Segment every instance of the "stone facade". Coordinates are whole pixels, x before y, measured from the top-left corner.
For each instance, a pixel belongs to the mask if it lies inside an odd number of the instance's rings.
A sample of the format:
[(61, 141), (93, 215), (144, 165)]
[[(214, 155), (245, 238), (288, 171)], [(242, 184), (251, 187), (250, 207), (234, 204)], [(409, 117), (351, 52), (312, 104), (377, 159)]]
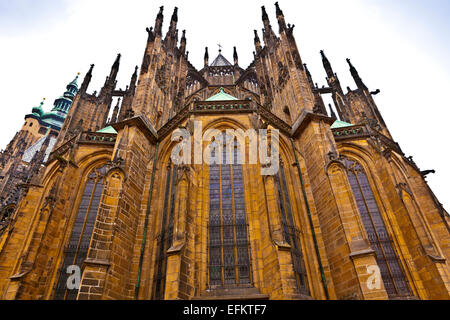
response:
[[(302, 61), (293, 36), (293, 25), (286, 25), (282, 11), (276, 3), (279, 34), (275, 34), (263, 6), (263, 45), (255, 30), (255, 59), (246, 70), (239, 67), (236, 48), (231, 63), (220, 53), (211, 65), (207, 48), (203, 70), (196, 70), (187, 58), (185, 31), (178, 45), (177, 9), (173, 12), (168, 33), (162, 37), (163, 7), (158, 14), (154, 28), (147, 29), (148, 39), (139, 73), (137, 67), (125, 92), (115, 88), (120, 59), (118, 55), (99, 95), (86, 93), (93, 71), (92, 65), (75, 98), (49, 159), (23, 186), (23, 192), (0, 237), (0, 299), (450, 299), (449, 261), (450, 253), (449, 217), (425, 181), (426, 172), (420, 170), (410, 157), (406, 157), (389, 132), (370, 92), (350, 62), (350, 70), (359, 89), (344, 94), (330, 63), (322, 51), (329, 87), (318, 89)], [(178, 142), (170, 138), (175, 129), (184, 128), (192, 133), (194, 121), (201, 121), (203, 133), (210, 129), (260, 129), (279, 130), (280, 170), (276, 175), (262, 176), (260, 163), (214, 167), (205, 163), (175, 165), (171, 160), (171, 151)], [(70, 265), (80, 266), (80, 286), (74, 289), (66, 287)], [(321, 94), (332, 94), (340, 122), (332, 112), (328, 116)], [(111, 110), (112, 97), (122, 97), (122, 103)], [(247, 139), (245, 156), (250, 157)], [(211, 96), (233, 98), (217, 100)]]
[(11, 214), (15, 209), (22, 195), (24, 185), (31, 182), (34, 176), (43, 164), (47, 161), (68, 111), (78, 90), (77, 77), (67, 85), (64, 95), (55, 100), (52, 110), (49, 112), (44, 112), (43, 108), (44, 100), (39, 106), (32, 108), (32, 113), (26, 115), (24, 124), (4, 150), (0, 150), (0, 231), (5, 228), (11, 218)]

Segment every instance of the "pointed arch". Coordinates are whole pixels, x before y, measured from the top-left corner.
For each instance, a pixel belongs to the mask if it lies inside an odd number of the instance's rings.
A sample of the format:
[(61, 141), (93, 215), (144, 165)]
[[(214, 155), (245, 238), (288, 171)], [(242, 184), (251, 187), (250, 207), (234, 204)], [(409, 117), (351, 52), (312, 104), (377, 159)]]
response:
[(376, 259), (386, 291), (389, 297), (410, 296), (411, 292), (405, 272), (397, 251), (382, 215), (367, 174), (366, 170), (357, 159), (353, 159), (350, 154), (349, 157), (342, 155), (341, 160), (345, 167), (348, 179), (362, 222), (362, 224), (366, 232), (370, 246), (376, 252)]
[(54, 294), (54, 300), (75, 300), (78, 293), (78, 288), (67, 288), (67, 282), (69, 275), (67, 272), (70, 266), (77, 266), (81, 268), (83, 261), (86, 259), (94, 226), (99, 209), (105, 183), (106, 169), (106, 165), (104, 164), (98, 164), (88, 171), (84, 179), (85, 180), (80, 202), (76, 212), (75, 220), (66, 246), (64, 250), (62, 265)]
[[(223, 147), (218, 149), (213, 148), (210, 155), (214, 157), (217, 150), (222, 160), (219, 164), (214, 163), (209, 165), (209, 205), (208, 228), (208, 282), (210, 288), (248, 285), (252, 284), (251, 251), (249, 237), (247, 215), (244, 193), (244, 186), (242, 165), (236, 163), (240, 155), (239, 141), (222, 131)], [(226, 147), (227, 139), (234, 139), (232, 154), (234, 164), (228, 164), (226, 160), (227, 156)]]
[(178, 166), (169, 162), (165, 169), (165, 180), (163, 209), (157, 239), (155, 257), (155, 267), (153, 279), (152, 294), (152, 299), (163, 299), (164, 297), (166, 281), (167, 261), (167, 250), (171, 247), (173, 242), (174, 222), (175, 196), (177, 181), (177, 174)]

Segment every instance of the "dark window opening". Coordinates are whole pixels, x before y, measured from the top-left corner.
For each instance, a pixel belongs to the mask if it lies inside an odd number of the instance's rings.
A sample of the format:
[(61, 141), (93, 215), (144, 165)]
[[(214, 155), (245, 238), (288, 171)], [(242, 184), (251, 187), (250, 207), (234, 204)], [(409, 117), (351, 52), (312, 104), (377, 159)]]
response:
[(387, 230), (376, 201), (367, 176), (362, 166), (356, 162), (344, 158), (344, 162), (347, 168), (347, 173), (348, 177), (358, 209), (372, 249), (375, 251), (377, 264), (380, 269), (382, 279), (386, 290), (389, 297), (410, 296), (411, 292), (399, 258), (392, 240)]
[(164, 206), (160, 231), (159, 235), (157, 237), (157, 252), (155, 273), (154, 280), (154, 284), (153, 299), (164, 299), (165, 284), (167, 265), (167, 250), (172, 246), (173, 238), (173, 227), (175, 194), (177, 174), (177, 170), (178, 166), (169, 165), (167, 168), (165, 192), (164, 195)]
[[(240, 150), (237, 146), (237, 141), (234, 141), (233, 156), (233, 165), (227, 163), (226, 159), (227, 153), (225, 145), (227, 136), (223, 134), (222, 160), (222, 164), (213, 164), (209, 166), (210, 210), (208, 228), (209, 285), (214, 288), (221, 287), (250, 286), (252, 282), (251, 274), (250, 253), (250, 245), (248, 235), (248, 226), (246, 217), (242, 166), (237, 164), (240, 154)], [(214, 148), (211, 155), (214, 158)]]
[(92, 234), (98, 211), (105, 182), (104, 180), (107, 167), (103, 166), (94, 170), (89, 174), (88, 179), (85, 185), (82, 197), (69, 241), (64, 251), (64, 258), (58, 282), (56, 287), (54, 300), (76, 300), (79, 289), (67, 289), (67, 278), (71, 275), (67, 273), (68, 266), (75, 265), (81, 269), (84, 261), (86, 259)]
[(297, 287), (300, 293), (309, 295), (308, 282), (300, 240), (300, 231), (296, 227), (293, 216), (291, 204), (288, 192), (287, 184), (283, 164), (280, 160), (280, 169), (275, 177), (277, 189), (279, 197), (282, 225), (282, 229), (284, 238), (291, 246), (291, 254), (295, 277), (296, 277)]

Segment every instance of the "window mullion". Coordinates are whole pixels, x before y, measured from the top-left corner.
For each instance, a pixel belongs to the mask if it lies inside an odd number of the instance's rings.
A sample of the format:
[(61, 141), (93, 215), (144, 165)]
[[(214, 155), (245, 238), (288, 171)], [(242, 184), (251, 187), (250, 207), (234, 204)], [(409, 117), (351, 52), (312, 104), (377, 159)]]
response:
[[(219, 191), (220, 189), (219, 204), (220, 226), (218, 227), (220, 235), (220, 249), (221, 259), (220, 263), (221, 277), (221, 282), (223, 286), (225, 283), (225, 264), (224, 247), (223, 226), (224, 226), (223, 219), (223, 189), (222, 182), (223, 184), (222, 175), (222, 165), (218, 164), (219, 170)], [(219, 155), (222, 156), (222, 154)]]
[[(75, 265), (77, 260), (81, 244), (84, 234), (89, 214), (93, 200), (94, 194), (95, 194), (98, 183), (98, 181), (96, 177), (94, 184), (94, 186), (91, 193), (89, 202), (88, 206), (86, 210), (85, 217), (83, 222), (83, 226), (81, 230), (77, 245), (72, 262), (73, 265)], [(66, 300), (69, 293), (66, 287), (64, 298), (64, 300)]]
[[(233, 246), (235, 266), (235, 280), (237, 285), (239, 282), (239, 273), (238, 264), (239, 264), (237, 252), (237, 232), (236, 228), (237, 226), (236, 219), (235, 202), (234, 181), (234, 175), (232, 165), (229, 166), (230, 170), (230, 180), (232, 199), (232, 212), (233, 234)], [(234, 154), (233, 157), (234, 159)]]
[(376, 237), (384, 259), (390, 276), (391, 277), (391, 281), (397, 294), (399, 294), (399, 291), (393, 275), (389, 261), (386, 256), (385, 250), (379, 236), (378, 231), (374, 222), (371, 212), (367, 203), (366, 195), (365, 195), (360, 181), (356, 171), (353, 172), (353, 173), (355, 177), (358, 184), (359, 189), (363, 199), (364, 204), (366, 208), (368, 216), (371, 222)]

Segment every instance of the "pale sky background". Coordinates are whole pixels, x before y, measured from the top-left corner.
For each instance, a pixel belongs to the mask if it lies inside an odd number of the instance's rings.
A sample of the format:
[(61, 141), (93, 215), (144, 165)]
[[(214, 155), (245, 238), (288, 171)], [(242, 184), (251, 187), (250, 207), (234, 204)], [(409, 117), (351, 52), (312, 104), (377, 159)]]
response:
[[(0, 149), (5, 147), (23, 123), (24, 116), (46, 96), (44, 109), (49, 112), (55, 99), (63, 93), (67, 84), (81, 71), (81, 79), (91, 63), (95, 63), (94, 74), (89, 91), (99, 91), (117, 54), (122, 53), (121, 67), (118, 78), (118, 87), (125, 88), (136, 65), (140, 66), (147, 37), (145, 28), (153, 26), (160, 4), (165, 6), (163, 32), (167, 31), (174, 5), (179, 7), (179, 31), (185, 29), (190, 62), (199, 69), (203, 66), (204, 47), (209, 46), (210, 62), (216, 57), (218, 42), (223, 46), (223, 54), (232, 62), (232, 46), (237, 46), (240, 67), (246, 68), (253, 59), (253, 30), (261, 30), (262, 26), (260, 5), (265, 5), (275, 32), (278, 32), (274, 1), (238, 0), (218, 1), (191, 0), (187, 1), (163, 0), (156, 1), (144, 0), (0, 0), (0, 92), (1, 96), (0, 137)], [(428, 176), (428, 182), (446, 209), (450, 209), (448, 186), (450, 177), (448, 131), (450, 116), (450, 107), (447, 96), (450, 86), (450, 0), (339, 0), (278, 0), (288, 23), (295, 24), (294, 33), (303, 61), (307, 63), (315, 81), (321, 86), (326, 84), (319, 51), (324, 50), (340, 80), (345, 92), (347, 86), (355, 88), (345, 58), (350, 58), (369, 89), (374, 90), (379, 88), (382, 92), (374, 98), (391, 132), (407, 156), (411, 155), (422, 170), (435, 169), (437, 174)]]

